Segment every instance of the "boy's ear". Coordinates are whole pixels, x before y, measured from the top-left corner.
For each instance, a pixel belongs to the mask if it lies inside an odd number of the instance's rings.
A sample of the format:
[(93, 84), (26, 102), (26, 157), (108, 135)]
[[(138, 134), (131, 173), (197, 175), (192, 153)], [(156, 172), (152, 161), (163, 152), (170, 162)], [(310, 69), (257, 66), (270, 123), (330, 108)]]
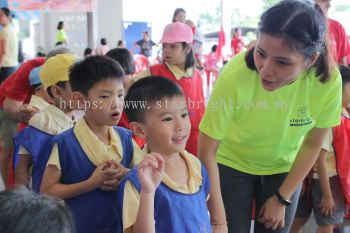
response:
[(51, 92), (54, 98), (56, 99), (60, 99), (62, 98), (62, 94), (60, 89), (57, 85), (53, 85), (52, 87), (51, 85)]
[(146, 132), (144, 127), (141, 123), (135, 122), (131, 122), (129, 125), (130, 128), (135, 135), (143, 139), (146, 139)]
[(86, 100), (86, 98), (82, 93), (78, 92), (72, 92), (72, 96), (73, 108), (79, 110), (87, 110), (83, 107), (85, 106), (84, 104)]

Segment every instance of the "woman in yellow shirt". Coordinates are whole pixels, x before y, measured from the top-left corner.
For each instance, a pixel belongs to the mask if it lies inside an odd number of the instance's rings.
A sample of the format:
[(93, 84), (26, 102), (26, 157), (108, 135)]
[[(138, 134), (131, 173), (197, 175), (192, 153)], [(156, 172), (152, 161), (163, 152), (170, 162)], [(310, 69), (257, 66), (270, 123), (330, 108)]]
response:
[(277, 4), (262, 14), (259, 25), (259, 36), (256, 46), (247, 52), (238, 54), (225, 66), (216, 83), (200, 126), (198, 155), (208, 170), (211, 183), (210, 197), (208, 204), (213, 232), (249, 233), (251, 225), (253, 198), (256, 204), (254, 231), (260, 233), (288, 233), (294, 217), (300, 190), (300, 184), (315, 162), (328, 129), (340, 123), (341, 103), (341, 78), (338, 70), (332, 65), (326, 40), (327, 28), (326, 20), (320, 8), (312, 2), (289, 0), (285, 0)]

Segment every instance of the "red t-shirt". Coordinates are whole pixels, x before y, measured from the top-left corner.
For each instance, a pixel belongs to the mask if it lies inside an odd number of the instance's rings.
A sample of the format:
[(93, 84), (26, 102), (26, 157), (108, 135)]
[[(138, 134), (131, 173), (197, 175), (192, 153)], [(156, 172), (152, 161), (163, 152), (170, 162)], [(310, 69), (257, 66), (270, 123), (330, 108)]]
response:
[(239, 54), (237, 53), (241, 52), (242, 49), (244, 44), (243, 43), (242, 39), (238, 37), (234, 37), (233, 39), (232, 37), (231, 43), (231, 47), (234, 52), (234, 54), (232, 55)]
[(350, 45), (344, 27), (338, 22), (332, 19), (328, 19), (329, 29), (329, 34), (332, 52), (337, 62), (340, 63), (342, 58), (348, 55), (350, 55)]

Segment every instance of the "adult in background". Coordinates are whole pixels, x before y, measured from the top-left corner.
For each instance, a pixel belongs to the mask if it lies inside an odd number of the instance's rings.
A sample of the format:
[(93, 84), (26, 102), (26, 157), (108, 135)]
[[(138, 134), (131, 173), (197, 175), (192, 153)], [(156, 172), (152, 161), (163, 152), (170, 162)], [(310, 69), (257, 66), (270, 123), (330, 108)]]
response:
[(347, 59), (346, 57), (350, 55), (350, 44), (345, 30), (343, 26), (337, 21), (328, 17), (328, 13), (331, 6), (331, 0), (315, 0), (316, 4), (318, 4), (328, 19), (328, 34), (333, 55), (338, 64), (341, 64), (347, 66)]
[(57, 24), (56, 40), (56, 46), (61, 45), (67, 45), (68, 43), (67, 36), (64, 30), (64, 23), (63, 21), (59, 21), (58, 26)]
[(0, 33), (0, 84), (9, 76), (15, 71), (18, 65), (18, 39), (15, 31), (11, 23), (12, 15), (11, 11), (7, 8), (0, 8), (0, 25), (3, 27)]

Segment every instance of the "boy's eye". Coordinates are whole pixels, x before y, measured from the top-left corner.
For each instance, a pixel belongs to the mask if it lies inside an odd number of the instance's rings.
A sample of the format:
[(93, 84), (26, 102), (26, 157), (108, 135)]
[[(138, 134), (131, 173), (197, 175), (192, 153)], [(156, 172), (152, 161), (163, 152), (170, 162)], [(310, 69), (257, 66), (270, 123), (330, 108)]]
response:
[(106, 99), (110, 97), (106, 95), (102, 95), (103, 96), (99, 96), (101, 97), (99, 98)]
[(167, 117), (162, 120), (163, 121), (171, 121), (173, 119), (171, 117)]
[(123, 98), (125, 96), (123, 94), (119, 94), (118, 97), (119, 98)]
[(188, 117), (188, 113), (185, 113), (180, 116), (183, 118), (184, 118)]

